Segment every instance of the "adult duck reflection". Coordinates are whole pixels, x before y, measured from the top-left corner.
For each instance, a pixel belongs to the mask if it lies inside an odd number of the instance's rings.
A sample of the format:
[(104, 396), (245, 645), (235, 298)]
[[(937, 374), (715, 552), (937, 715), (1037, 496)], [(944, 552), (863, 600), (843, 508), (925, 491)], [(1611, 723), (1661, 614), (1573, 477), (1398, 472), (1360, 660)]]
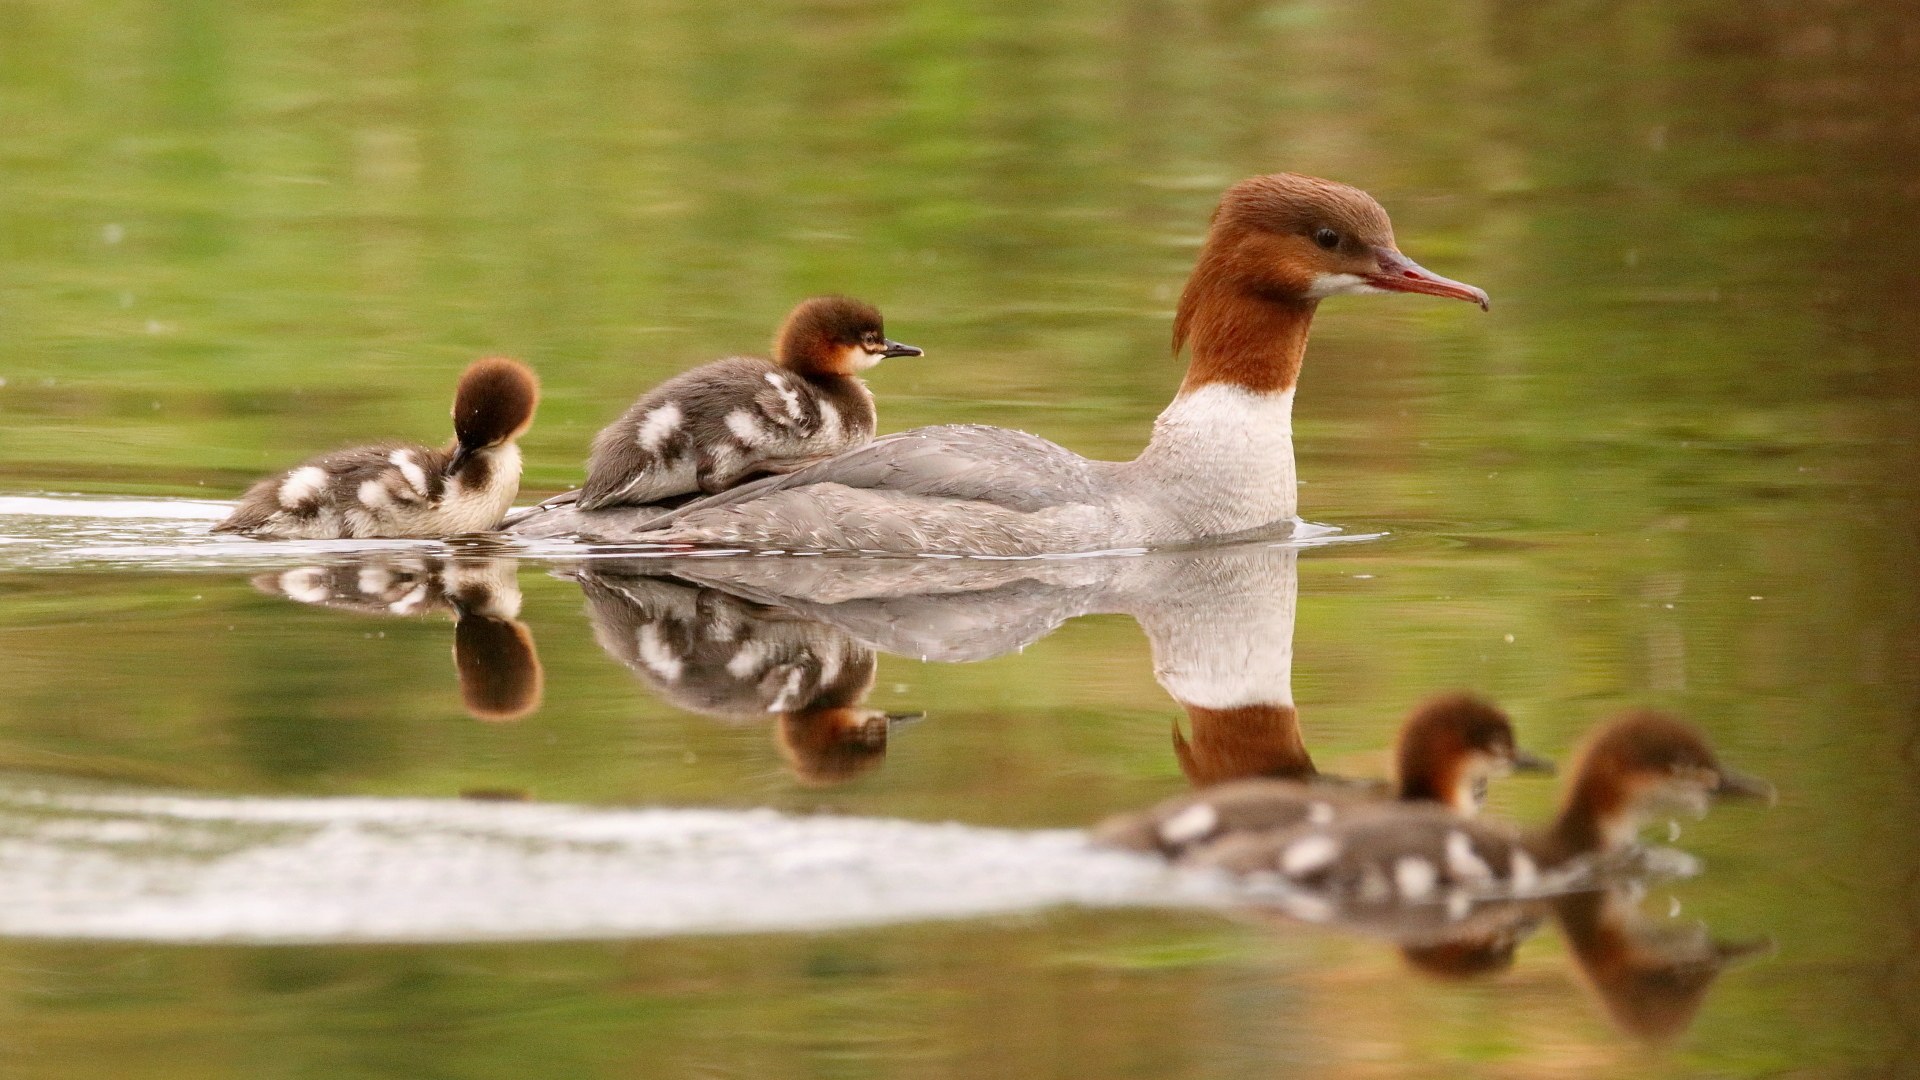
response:
[[(1195, 861), (1244, 875), (1340, 867), (1343, 845), (1304, 850), (1259, 836), (1259, 829), (1216, 831), (1237, 807), (1214, 806), (1214, 793), (1267, 782), (1322, 793), (1321, 802), (1348, 804), (1341, 787), (1325, 785), (1303, 739), (1290, 685), (1297, 551), (1286, 546), (1251, 546), (1130, 558), (1009, 562), (727, 558), (631, 560), (636, 573), (671, 573), (743, 601), (819, 622), (870, 648), (944, 662), (984, 659), (1023, 647), (1079, 614), (1126, 613), (1137, 620), (1150, 641), (1156, 679), (1186, 712), (1190, 734), (1173, 733), (1173, 751), (1196, 791), (1119, 825), (1144, 826), (1153, 834), (1126, 846), (1177, 849), (1194, 829), (1212, 855)], [(1409, 891), (1424, 868), (1435, 873), (1430, 903), (1344, 905), (1340, 898), (1291, 889), (1292, 905), (1249, 906), (1245, 916), (1266, 921), (1312, 921), (1389, 940), (1420, 971), (1450, 978), (1483, 977), (1511, 966), (1517, 946), (1550, 917), (1558, 918), (1583, 969), (1623, 1029), (1649, 1038), (1684, 1028), (1725, 960), (1738, 953), (1698, 935), (1675, 935), (1645, 925), (1610, 888), (1648, 869), (1628, 864), (1617, 879), (1569, 880), (1561, 888), (1596, 889), (1579, 897), (1482, 895), (1445, 888), (1444, 874), (1485, 864), (1507, 874), (1532, 867), (1535, 882), (1628, 852), (1640, 813), (1660, 803), (1704, 809), (1703, 794), (1764, 794), (1764, 787), (1720, 767), (1690, 729), (1651, 715), (1628, 716), (1602, 729), (1575, 774), (1569, 805), (1547, 848), (1520, 859), (1455, 849), (1454, 833), (1471, 842), (1504, 840), (1502, 827), (1470, 817), (1486, 779), (1516, 765), (1541, 764), (1516, 746), (1504, 714), (1483, 700), (1454, 694), (1432, 699), (1410, 716), (1398, 752), (1401, 802), (1318, 816), (1341, 843), (1400, 844), (1407, 830), (1369, 831), (1375, 815), (1411, 821), (1440, 846), (1384, 879)], [(1617, 790), (1595, 783), (1603, 777), (1625, 784)], [(1602, 796), (1631, 794), (1619, 807)]]
[(875, 681), (876, 651), (832, 627), (774, 604), (761, 603), (659, 573), (670, 568), (657, 560), (600, 561), (572, 574), (583, 588), (596, 639), (607, 652), (636, 673), (659, 696), (682, 709), (729, 721), (750, 721), (775, 716), (776, 740), (794, 775), (804, 783), (823, 785), (846, 782), (883, 762), (893, 727), (922, 717), (921, 713), (890, 713), (862, 706)]
[(487, 721), (517, 720), (538, 709), (542, 694), (543, 672), (529, 627), (517, 619), (523, 598), (517, 584), (517, 560), (498, 558), (464, 559), (408, 556), (370, 555), (261, 575), (252, 582), (263, 592), (304, 603), (384, 617), (414, 617), (437, 611), (449, 615), (455, 623), (453, 652), (463, 705), (472, 716)]

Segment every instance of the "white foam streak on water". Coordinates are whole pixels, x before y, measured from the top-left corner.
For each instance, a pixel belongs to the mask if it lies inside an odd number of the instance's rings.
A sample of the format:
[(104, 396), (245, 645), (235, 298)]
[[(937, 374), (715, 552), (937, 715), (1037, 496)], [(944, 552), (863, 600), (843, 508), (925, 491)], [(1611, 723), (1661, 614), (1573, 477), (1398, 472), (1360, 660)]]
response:
[(197, 500), (120, 498), (60, 498), (25, 496), (0, 496), (0, 515), (83, 518), (206, 520), (217, 521), (226, 517), (233, 509), (233, 503)]
[(433, 800), (209, 798), (122, 794), (0, 784), (0, 935), (173, 941), (326, 942), (519, 940), (807, 930), (989, 914), (1067, 904), (1102, 906), (1208, 902), (1209, 883), (1170, 873), (1152, 859), (1090, 848), (1077, 830), (1019, 831), (865, 818), (791, 817), (768, 811), (598, 809), (564, 805)]
[(88, 497), (0, 496), (0, 569), (104, 568), (108, 567), (169, 570), (246, 569), (286, 564), (319, 556), (397, 550), (448, 550), (447, 544), (437, 540), (397, 540), (266, 541), (209, 532), (209, 524), (225, 517), (232, 510), (232, 503), (178, 499)]
[[(208, 532), (208, 524), (224, 518), (232, 509), (232, 503), (202, 500), (98, 496), (0, 495), (0, 569), (131, 568), (154, 570), (250, 569), (333, 555), (400, 550), (457, 553), (442, 540), (403, 540), (265, 541)], [(525, 540), (497, 537), (493, 554), (511, 553), (526, 558), (576, 561), (600, 558), (713, 558), (750, 553), (744, 550), (652, 545), (595, 545), (566, 540)], [(1303, 548), (1378, 539), (1386, 534), (1344, 534), (1339, 528), (1296, 520), (1291, 536), (1265, 546)], [(959, 560), (1030, 562), (1138, 557), (1146, 548), (1026, 556), (961, 556)], [(794, 557), (822, 554), (817, 552), (793, 552)], [(876, 558), (901, 558), (877, 553)]]

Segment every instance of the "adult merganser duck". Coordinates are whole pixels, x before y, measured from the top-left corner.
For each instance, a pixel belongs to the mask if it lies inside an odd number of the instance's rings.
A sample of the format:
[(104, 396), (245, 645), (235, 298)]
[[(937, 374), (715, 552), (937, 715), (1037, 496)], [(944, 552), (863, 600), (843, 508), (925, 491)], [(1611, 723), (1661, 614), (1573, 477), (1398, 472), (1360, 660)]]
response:
[[(1232, 834), (1268, 832), (1330, 822), (1352, 810), (1369, 808), (1381, 801), (1359, 791), (1287, 780), (1250, 779), (1226, 782), (1165, 801), (1145, 811), (1113, 816), (1094, 830), (1093, 839), (1100, 845), (1147, 851), (1175, 857)], [(1416, 708), (1402, 726), (1396, 750), (1399, 801), (1442, 805), (1463, 816), (1473, 816), (1482, 804), (1488, 779), (1517, 770), (1552, 771), (1549, 761), (1517, 747), (1509, 719), (1500, 709), (1470, 694), (1458, 693), (1434, 697)]]
[(755, 475), (785, 473), (863, 445), (874, 436), (876, 413), (872, 394), (856, 375), (887, 358), (923, 355), (923, 350), (887, 339), (881, 313), (869, 304), (844, 296), (822, 296), (803, 301), (790, 312), (774, 339), (771, 361), (750, 357), (727, 357), (684, 372), (648, 392), (595, 438), (585, 483), (573, 500), (581, 510), (648, 504), (693, 492), (719, 493)]
[(590, 540), (739, 545), (758, 548), (964, 554), (1025, 555), (1162, 545), (1223, 537), (1291, 521), (1297, 511), (1290, 406), (1317, 302), (1342, 293), (1416, 292), (1487, 304), (1484, 291), (1425, 271), (1397, 251), (1387, 215), (1371, 197), (1353, 187), (1301, 175), (1277, 174), (1245, 180), (1226, 191), (1178, 308), (1173, 344), (1192, 348), (1189, 369), (1176, 399), (1157, 419), (1149, 446), (1131, 462), (1092, 461), (1024, 432), (976, 425), (928, 427), (891, 435), (822, 463), (687, 504), (665, 515), (583, 513), (565, 520), (570, 530)]
[(499, 525), (518, 490), (522, 456), (514, 441), (530, 427), (538, 399), (538, 381), (527, 367), (508, 358), (488, 358), (475, 362), (461, 376), (452, 408), (456, 439), (443, 450), (408, 444), (385, 444), (344, 449), (310, 459), (286, 473), (254, 484), (231, 514), (211, 530), (269, 539), (328, 539), (440, 537), (489, 531)]
[(1722, 767), (1698, 731), (1659, 712), (1634, 712), (1614, 720), (1597, 733), (1584, 751), (1563, 808), (1552, 827), (1526, 836), (1502, 825), (1409, 804), (1380, 807), (1371, 812), (1283, 833), (1235, 834), (1194, 852), (1185, 862), (1252, 876), (1294, 895), (1313, 893), (1329, 918), (1341, 907), (1377, 908), (1442, 903), (1466, 913), (1476, 898), (1544, 896), (1597, 886), (1612, 867), (1627, 862), (1636, 849), (1638, 830), (1648, 815), (1664, 809), (1704, 814), (1712, 797), (1735, 795), (1771, 797), (1771, 786)]

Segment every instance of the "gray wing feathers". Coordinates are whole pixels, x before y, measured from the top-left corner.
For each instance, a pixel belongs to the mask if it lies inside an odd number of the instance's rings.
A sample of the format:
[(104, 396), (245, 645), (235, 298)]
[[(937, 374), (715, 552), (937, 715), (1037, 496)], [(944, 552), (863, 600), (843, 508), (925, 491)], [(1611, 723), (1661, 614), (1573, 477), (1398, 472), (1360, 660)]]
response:
[(910, 430), (881, 438), (860, 448), (782, 476), (770, 477), (683, 506), (653, 527), (668, 527), (689, 515), (706, 510), (736, 506), (783, 491), (818, 484), (837, 484), (847, 488), (881, 490), (938, 498), (979, 501), (1022, 512), (1098, 500), (1087, 460), (1042, 438), (1015, 430), (981, 425), (947, 425)]

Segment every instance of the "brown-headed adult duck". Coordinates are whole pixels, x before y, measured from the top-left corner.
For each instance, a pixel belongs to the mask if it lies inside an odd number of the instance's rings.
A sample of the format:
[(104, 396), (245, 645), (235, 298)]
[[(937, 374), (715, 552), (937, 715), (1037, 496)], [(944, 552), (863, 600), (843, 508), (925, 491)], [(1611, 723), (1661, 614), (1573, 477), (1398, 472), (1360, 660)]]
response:
[(1316, 305), (1330, 295), (1411, 291), (1487, 304), (1485, 292), (1420, 268), (1397, 250), (1386, 212), (1364, 191), (1329, 181), (1291, 173), (1247, 179), (1226, 191), (1179, 306), (1173, 345), (1192, 350), (1186, 379), (1138, 458), (1128, 462), (1093, 461), (1023, 431), (976, 425), (938, 426), (897, 433), (822, 462), (686, 504), (667, 514), (579, 514), (565, 524), (589, 540), (728, 545), (764, 549), (1006, 555), (1082, 552), (1209, 540), (1287, 524), (1296, 517), (1296, 480), (1290, 427), (1294, 391)]

